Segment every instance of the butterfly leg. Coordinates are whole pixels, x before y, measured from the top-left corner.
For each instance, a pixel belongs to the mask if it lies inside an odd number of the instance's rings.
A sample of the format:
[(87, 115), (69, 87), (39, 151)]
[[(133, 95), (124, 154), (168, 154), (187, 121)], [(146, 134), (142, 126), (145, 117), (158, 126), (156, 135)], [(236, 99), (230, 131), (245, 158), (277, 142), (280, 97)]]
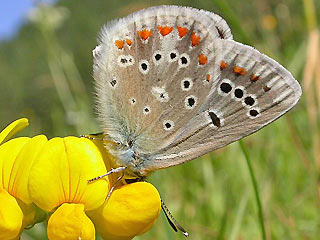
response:
[(106, 198), (106, 200), (108, 200), (116, 186), (121, 180), (123, 178), (124, 174), (124, 172), (122, 172), (122, 175), (118, 177), (116, 181), (111, 188)]
[(109, 175), (113, 173), (123, 172), (124, 175), (124, 172), (127, 167), (119, 167), (117, 168), (112, 168), (110, 171), (103, 175), (101, 175), (92, 179), (88, 180), (88, 183), (90, 183), (97, 180)]

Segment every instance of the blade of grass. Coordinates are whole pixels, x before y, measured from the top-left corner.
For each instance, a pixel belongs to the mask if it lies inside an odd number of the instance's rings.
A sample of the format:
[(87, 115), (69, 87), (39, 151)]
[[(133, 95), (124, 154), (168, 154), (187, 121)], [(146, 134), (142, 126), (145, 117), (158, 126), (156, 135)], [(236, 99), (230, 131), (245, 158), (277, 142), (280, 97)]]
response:
[(264, 220), (263, 214), (263, 210), (262, 205), (260, 200), (258, 187), (254, 173), (251, 163), (250, 157), (247, 149), (243, 141), (241, 140), (239, 141), (240, 147), (246, 160), (249, 171), (255, 194), (256, 201), (258, 209), (258, 214), (260, 225), (262, 237), (263, 240), (266, 240), (266, 234)]
[(307, 25), (309, 29), (309, 31), (311, 31), (317, 28), (317, 20), (316, 13), (315, 2), (312, 0), (303, 0), (303, 2), (305, 14)]
[(238, 239), (239, 229), (240, 231), (241, 224), (244, 218), (245, 210), (246, 210), (249, 198), (249, 193), (247, 188), (246, 190), (243, 194), (241, 199), (240, 202), (238, 209), (237, 209), (235, 221), (233, 225), (232, 230), (230, 235), (229, 240), (234, 240)]
[(241, 42), (243, 42), (246, 44), (253, 45), (251, 39), (254, 39), (250, 36), (249, 35), (250, 33), (245, 31), (241, 25), (241, 21), (239, 20), (237, 16), (232, 9), (232, 8), (228, 2), (228, 1), (213, 0), (213, 3), (220, 9), (223, 14), (224, 18), (228, 20), (228, 25), (229, 23), (231, 27), (232, 25), (232, 29), (237, 31), (238, 32), (237, 36)]
[(229, 208), (226, 208), (224, 215), (223, 215), (221, 224), (217, 238), (217, 240), (221, 240), (225, 239), (225, 235), (227, 224), (228, 216), (229, 212)]

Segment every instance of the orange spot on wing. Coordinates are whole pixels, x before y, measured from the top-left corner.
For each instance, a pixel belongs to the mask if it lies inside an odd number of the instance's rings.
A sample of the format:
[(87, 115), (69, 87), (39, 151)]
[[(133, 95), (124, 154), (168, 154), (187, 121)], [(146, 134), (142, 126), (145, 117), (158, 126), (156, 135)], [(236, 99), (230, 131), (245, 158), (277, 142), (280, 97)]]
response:
[(126, 41), (127, 45), (131, 46), (132, 42), (130, 39), (126, 39)]
[(224, 62), (226, 61), (221, 61), (220, 65), (220, 69), (223, 70), (227, 68), (229, 66), (228, 63)]
[(194, 31), (191, 36), (192, 47), (193, 46), (199, 45), (201, 37), (196, 35), (196, 34)]
[(138, 35), (139, 35), (141, 39), (146, 40), (152, 35), (152, 29), (149, 30), (145, 29), (141, 31), (138, 31)]
[(179, 37), (181, 38), (185, 36), (189, 31), (188, 29), (180, 26), (177, 27), (179, 33)]
[(256, 74), (252, 74), (250, 78), (250, 80), (254, 82), (258, 80), (259, 80), (260, 77), (255, 75)]
[(119, 49), (123, 49), (124, 45), (124, 41), (122, 40), (117, 40), (116, 39), (115, 44), (118, 48)]
[(199, 64), (202, 65), (206, 64), (208, 62), (208, 58), (202, 53), (199, 57)]
[(161, 35), (164, 36), (168, 35), (173, 29), (173, 27), (164, 26), (166, 27), (164, 27), (158, 26), (158, 29)]
[(206, 81), (209, 82), (210, 82), (211, 78), (211, 76), (212, 75), (208, 74), (206, 76)]
[(233, 72), (237, 75), (241, 75), (242, 76), (246, 74), (247, 72), (244, 68), (237, 66), (235, 66), (233, 70)]

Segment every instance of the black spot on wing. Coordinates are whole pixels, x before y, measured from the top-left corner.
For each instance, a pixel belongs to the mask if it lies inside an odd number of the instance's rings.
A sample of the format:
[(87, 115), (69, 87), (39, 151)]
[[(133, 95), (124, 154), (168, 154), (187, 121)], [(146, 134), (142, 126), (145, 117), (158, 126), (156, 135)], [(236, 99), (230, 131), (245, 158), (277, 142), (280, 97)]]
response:
[(215, 127), (220, 127), (221, 125), (219, 117), (213, 112), (209, 112), (209, 115), (212, 121), (213, 125), (217, 126)]

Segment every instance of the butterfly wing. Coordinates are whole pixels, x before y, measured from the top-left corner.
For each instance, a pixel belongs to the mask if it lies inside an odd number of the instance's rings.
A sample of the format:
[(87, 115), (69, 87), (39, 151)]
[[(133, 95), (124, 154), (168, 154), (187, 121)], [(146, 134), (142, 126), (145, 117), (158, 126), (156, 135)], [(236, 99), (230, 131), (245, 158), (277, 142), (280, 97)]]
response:
[(154, 170), (180, 164), (237, 140), (254, 132), (279, 117), (295, 105), (301, 94), (300, 86), (290, 73), (277, 63), (252, 48), (233, 41), (229, 27), (223, 19), (212, 13), (191, 8), (172, 6), (161, 6), (141, 11), (112, 23), (102, 31), (101, 43), (94, 52), (94, 72), (97, 94), (97, 109), (105, 133), (125, 147), (119, 153), (120, 164), (128, 166), (135, 172), (145, 176)]
[[(159, 6), (140, 11), (121, 19), (111, 22), (102, 30), (99, 45), (93, 52), (94, 58), (94, 73), (97, 101), (96, 107), (100, 121), (105, 133), (118, 142), (125, 145), (129, 138), (134, 140), (138, 152), (151, 152), (166, 144), (165, 140), (173, 136), (173, 133), (177, 131), (179, 127), (173, 127), (174, 122), (182, 118), (184, 122), (188, 122), (192, 116), (189, 110), (184, 108), (172, 118), (170, 117), (183, 102), (188, 91), (183, 91), (183, 95), (179, 95), (182, 87), (182, 80), (188, 76), (197, 80), (206, 78), (208, 67), (204, 66), (198, 71), (194, 71), (198, 67), (199, 57), (202, 51), (207, 54), (213, 50), (212, 41), (219, 38), (232, 39), (231, 31), (224, 20), (220, 17), (212, 13), (187, 7), (169, 6)], [(202, 93), (203, 100), (210, 89), (196, 86), (192, 88)], [(170, 122), (173, 125), (163, 132), (165, 125), (169, 126)], [(194, 80), (190, 79), (190, 88)], [(194, 57), (198, 61), (191, 61)], [(201, 105), (197, 104), (197, 109)], [(192, 113), (196, 112), (195, 108)]]
[(300, 86), (290, 73), (279, 64), (251, 47), (229, 40), (218, 40), (215, 45), (215, 58), (212, 66), (215, 73), (212, 85), (211, 92), (199, 111), (194, 117), (167, 146), (154, 155), (153, 161), (150, 161), (145, 171), (149, 172), (159, 168), (175, 165), (191, 160), (211, 151), (215, 150), (255, 132), (278, 118), (294, 107), (300, 98), (301, 94), (301, 90)]

